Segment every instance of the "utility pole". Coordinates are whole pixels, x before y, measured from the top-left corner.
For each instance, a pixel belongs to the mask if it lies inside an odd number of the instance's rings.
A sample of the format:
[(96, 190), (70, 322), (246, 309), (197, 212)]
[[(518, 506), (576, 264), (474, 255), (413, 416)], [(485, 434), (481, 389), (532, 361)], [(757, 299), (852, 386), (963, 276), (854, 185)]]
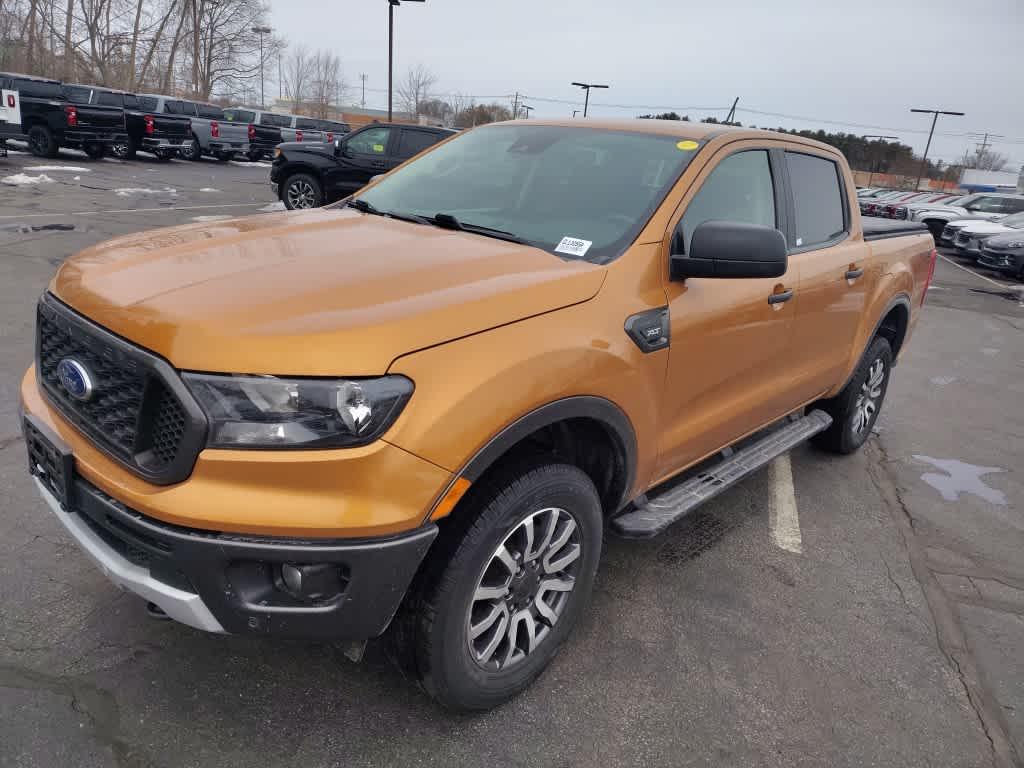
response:
[[(969, 133), (968, 137), (975, 139), (982, 137), (982, 141), (980, 145), (976, 143), (976, 160), (975, 167), (983, 160), (987, 152), (987, 147), (990, 145), (989, 138), (1006, 138), (998, 134), (992, 134), (986, 131), (984, 134), (978, 133)], [(966, 159), (966, 151), (965, 153), (965, 161)]]
[[(394, 7), (400, 4), (401, 0), (388, 0), (389, 12), (388, 43), (388, 123), (392, 122), (393, 86), (393, 50), (394, 28)], [(425, 0), (404, 0), (407, 2), (425, 2)]]
[(734, 101), (725, 121), (728, 124), (734, 122), (736, 108), (740, 97), (737, 96)]
[(366, 105), (365, 96), (366, 84), (367, 78), (367, 74), (363, 73), (360, 75), (362, 91), (361, 102), (361, 106), (364, 110)]
[(526, 115), (525, 114), (526, 119), (529, 119), (529, 113), (534, 110), (534, 107), (523, 104), (521, 108), (525, 111)]
[(589, 97), (589, 90), (592, 88), (605, 89), (609, 88), (609, 85), (576, 82), (572, 82), (571, 85), (581, 87), (585, 92), (585, 103), (583, 113), (584, 118), (586, 118), (588, 113)]
[(573, 118), (577, 117), (575, 116), (582, 110), (575, 109), (572, 114)]
[(279, 46), (278, 55), (278, 70), (279, 96), (279, 100), (283, 99), (283, 88), (282, 65), (282, 57), (280, 48)]
[[(877, 140), (895, 140), (899, 138), (897, 136), (875, 135), (864, 135), (860, 137), (864, 140), (876, 139)], [(873, 179), (873, 175), (877, 168), (878, 162), (876, 157), (872, 157), (871, 168), (868, 181), (867, 186), (870, 187)]]
[(940, 110), (911, 108), (910, 112), (920, 113), (933, 114), (933, 120), (925, 150), (921, 163), (918, 176), (913, 190), (917, 191), (922, 177), (926, 168), (927, 156), (937, 120), (939, 114), (955, 116), (963, 116), (966, 114), (962, 112)]
[(514, 98), (512, 114), (512, 120), (517, 119), (518, 114), (519, 97), (520, 95), (517, 90), (514, 95)]

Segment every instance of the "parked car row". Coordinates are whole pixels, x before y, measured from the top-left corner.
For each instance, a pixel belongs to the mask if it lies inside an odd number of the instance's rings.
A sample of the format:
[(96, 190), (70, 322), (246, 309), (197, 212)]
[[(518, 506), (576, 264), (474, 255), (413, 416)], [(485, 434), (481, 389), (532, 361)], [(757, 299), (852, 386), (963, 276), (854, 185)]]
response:
[(941, 239), (945, 227), (950, 221), (967, 219), (996, 220), (1012, 214), (1024, 211), (1024, 196), (1000, 193), (979, 193), (964, 195), (929, 192), (912, 192), (878, 189), (863, 189), (858, 191), (858, 200), (862, 215), (922, 222), (927, 226), (937, 241)]
[(0, 72), (3, 106), (0, 110), (0, 140), (25, 139), (33, 155), (54, 158), (62, 147), (81, 149), (94, 159), (108, 154), (131, 159), (141, 150), (163, 161), (177, 156), (194, 161), (206, 155), (226, 162), (241, 154), (255, 161), (271, 153), (276, 145), (285, 142), (330, 142), (349, 131), (346, 123), (237, 107), (225, 109), (214, 104), (159, 94), (138, 94), (92, 85), (62, 83), (58, 80)]
[(998, 220), (960, 219), (952, 221), (944, 227), (940, 240), (941, 244), (956, 248), (960, 255), (975, 259), (980, 265), (1024, 280), (1024, 212), (1008, 215)]

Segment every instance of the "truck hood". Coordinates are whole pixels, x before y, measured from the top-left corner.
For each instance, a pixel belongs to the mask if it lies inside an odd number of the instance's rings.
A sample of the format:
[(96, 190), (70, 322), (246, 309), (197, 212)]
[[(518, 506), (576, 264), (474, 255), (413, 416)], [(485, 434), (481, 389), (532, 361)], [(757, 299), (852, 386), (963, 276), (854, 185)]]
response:
[(540, 249), (472, 234), (394, 220), (345, 209), (268, 214), (241, 219), (158, 230), (122, 237), (90, 248), (65, 261), (50, 287), (58, 298), (98, 324), (166, 358), (177, 368), (200, 371), (294, 375), (350, 376), (383, 374), (397, 356), (587, 300), (597, 294), (606, 273), (602, 267), (579, 261), (566, 261)]

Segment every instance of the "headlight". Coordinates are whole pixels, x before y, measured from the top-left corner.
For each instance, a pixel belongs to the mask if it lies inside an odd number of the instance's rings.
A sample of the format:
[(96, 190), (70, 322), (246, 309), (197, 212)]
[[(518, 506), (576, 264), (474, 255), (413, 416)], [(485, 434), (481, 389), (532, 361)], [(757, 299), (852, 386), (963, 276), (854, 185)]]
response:
[(1018, 240), (1003, 244), (1003, 247), (1011, 249), (1024, 248), (1024, 240)]
[(310, 379), (267, 376), (234, 376), (185, 373), (183, 379), (203, 408), (210, 422), (208, 446), (223, 448), (296, 448), (315, 449), (364, 445), (376, 439), (395, 421), (413, 391), (413, 382), (401, 376), (387, 376), (370, 379)]

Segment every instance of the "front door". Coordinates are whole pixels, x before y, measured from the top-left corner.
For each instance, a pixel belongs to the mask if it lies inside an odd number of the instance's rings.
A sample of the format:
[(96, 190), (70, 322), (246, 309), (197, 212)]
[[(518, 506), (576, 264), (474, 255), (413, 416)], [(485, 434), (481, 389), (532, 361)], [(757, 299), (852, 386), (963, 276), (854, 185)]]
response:
[[(797, 407), (787, 385), (795, 310), (799, 302), (796, 273), (791, 265), (783, 277), (748, 279), (689, 278), (684, 282), (673, 282), (666, 280), (671, 338), (656, 480), (661, 481)], [(674, 250), (686, 250), (695, 227), (706, 220), (737, 221), (783, 228), (784, 209), (779, 156), (750, 141), (724, 148), (697, 179), (677, 225)]]
[(327, 186), (339, 195), (345, 195), (360, 189), (368, 183), (372, 177), (388, 171), (389, 145), (393, 140), (399, 129), (388, 126), (371, 126), (349, 135), (337, 153), (335, 167), (328, 173)]

